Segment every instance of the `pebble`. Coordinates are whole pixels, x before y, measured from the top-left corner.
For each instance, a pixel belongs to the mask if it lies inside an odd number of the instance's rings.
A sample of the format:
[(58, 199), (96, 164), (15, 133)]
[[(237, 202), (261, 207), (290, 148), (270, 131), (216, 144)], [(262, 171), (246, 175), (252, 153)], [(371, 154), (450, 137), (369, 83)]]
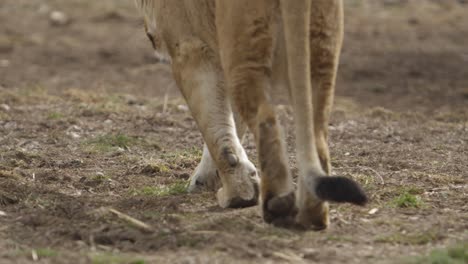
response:
[(70, 126), (67, 130), (68, 131), (76, 131), (78, 132), (82, 130), (82, 128), (76, 125), (74, 125)]
[(68, 133), (73, 139), (77, 139), (81, 137), (78, 133), (74, 132), (70, 132)]
[(10, 61), (6, 59), (2, 59), (1, 61), (0, 59), (0, 67), (4, 68), (9, 67), (11, 63), (10, 62)]
[(11, 107), (9, 105), (5, 104), (0, 104), (0, 109), (4, 110), (5, 111), (10, 111), (11, 109)]
[(69, 19), (67, 15), (64, 13), (60, 11), (52, 11), (49, 18), (52, 25), (59, 26), (63, 26), (69, 23)]
[(182, 112), (185, 112), (189, 110), (188, 106), (184, 105), (178, 105), (177, 107), (177, 111), (178, 110)]

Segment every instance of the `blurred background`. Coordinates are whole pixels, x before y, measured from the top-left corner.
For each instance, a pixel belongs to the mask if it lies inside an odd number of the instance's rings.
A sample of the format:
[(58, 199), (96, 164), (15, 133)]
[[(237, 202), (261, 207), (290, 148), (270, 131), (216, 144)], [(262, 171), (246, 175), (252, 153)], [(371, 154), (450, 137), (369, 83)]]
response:
[[(151, 48), (144, 34), (141, 20), (131, 0), (70, 0), (66, 1), (50, 0), (1, 0), (0, 8), (0, 84), (3, 89), (25, 88), (33, 86), (40, 86), (55, 94), (71, 89), (126, 93), (138, 96), (160, 96), (168, 91), (173, 96), (178, 96), (168, 65), (160, 64), (153, 58)], [(379, 106), (396, 110), (416, 110), (428, 113), (435, 111), (454, 111), (468, 102), (468, 1), (456, 0), (437, 1), (433, 0), (410, 1), (406, 0), (346, 0), (346, 32), (337, 88), (337, 95), (370, 106)]]

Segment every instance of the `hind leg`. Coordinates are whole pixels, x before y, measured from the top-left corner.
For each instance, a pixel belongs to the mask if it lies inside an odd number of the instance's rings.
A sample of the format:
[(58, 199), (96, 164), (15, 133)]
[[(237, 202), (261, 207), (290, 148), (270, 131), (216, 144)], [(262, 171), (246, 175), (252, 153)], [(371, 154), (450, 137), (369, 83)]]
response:
[(294, 197), (294, 190), (285, 153), (284, 141), (280, 131), (279, 124), (273, 107), (266, 94), (270, 81), (271, 64), (273, 49), (273, 8), (270, 1), (235, 0), (237, 1), (216, 1), (217, 10), (216, 21), (222, 63), (230, 95), (240, 114), (255, 137), (261, 173), (261, 197), (263, 217), (266, 222), (277, 224), (285, 224), (294, 219), (295, 212)]
[(222, 185), (217, 194), (218, 201), (221, 207), (242, 207), (251, 206), (257, 204), (259, 182), (255, 167), (248, 159), (245, 151), (242, 147), (236, 132), (233, 115), (229, 101), (223, 84), (221, 71), (219, 66), (212, 58), (214, 57), (210, 48), (198, 38), (190, 38), (179, 42), (175, 45), (173, 55), (173, 72), (178, 85), (188, 104), (206, 143), (207, 149), (215, 164)]
[[(339, 58), (343, 37), (343, 19), (342, 0), (313, 0), (317, 3), (315, 8), (321, 8), (329, 16), (321, 17), (311, 16), (310, 36), (311, 56), (311, 77), (313, 98), (315, 131), (315, 135), (320, 162), (325, 173), (329, 175), (331, 171), (330, 157), (327, 143), (328, 137), (328, 126), (331, 109), (333, 102), (337, 69), (338, 68)], [(313, 10), (312, 14), (319, 12)]]
[[(320, 175), (330, 175), (330, 156), (327, 142), (329, 117), (333, 99), (336, 73), (342, 40), (342, 27), (343, 19), (342, 0), (313, 0), (310, 22), (310, 51), (311, 79), (313, 110), (313, 136), (320, 166), (320, 170), (315, 169), (315, 174)], [(299, 210), (297, 221), (304, 226), (320, 229), (326, 228), (329, 224), (328, 209), (328, 203), (319, 201), (315, 195), (309, 191), (309, 187), (304, 182), (300, 182), (298, 189), (298, 204)], [(307, 179), (301, 178), (300, 181), (307, 181)], [(305, 177), (313, 177), (310, 174)]]

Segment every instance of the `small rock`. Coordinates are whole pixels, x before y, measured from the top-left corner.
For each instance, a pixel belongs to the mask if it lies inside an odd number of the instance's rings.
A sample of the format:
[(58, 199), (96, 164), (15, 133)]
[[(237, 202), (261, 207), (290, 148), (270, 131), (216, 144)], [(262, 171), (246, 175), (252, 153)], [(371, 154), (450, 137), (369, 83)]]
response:
[(113, 123), (113, 121), (109, 119), (108, 119), (104, 121), (104, 124), (109, 125)]
[(120, 153), (125, 152), (125, 149), (121, 147), (118, 147), (116, 150), (116, 152)]
[(188, 106), (184, 105), (178, 105), (177, 108), (178, 111), (185, 112), (189, 110)]
[(356, 126), (357, 124), (357, 122), (353, 120), (350, 120), (346, 122), (347, 124), (345, 125), (352, 127)]
[(81, 137), (80, 134), (79, 134), (75, 132), (69, 132), (68, 135), (74, 139), (79, 139)]
[(368, 214), (373, 215), (378, 212), (379, 209), (378, 208), (375, 208), (371, 209), (368, 213)]
[(80, 132), (82, 131), (81, 127), (80, 127), (76, 125), (74, 125), (70, 126), (68, 129), (67, 127), (67, 132)]
[(136, 108), (140, 111), (146, 111), (147, 110), (147, 106), (145, 105), (136, 105)]
[(2, 59), (1, 61), (0, 59), (0, 67), (5, 68), (10, 66), (10, 61), (6, 59)]
[[(17, 145), (21, 148), (21, 150), (25, 152), (29, 152), (36, 151), (42, 149), (42, 145), (37, 141), (30, 140), (26, 140), (26, 141), (21, 142)], [(20, 155), (25, 155), (24, 153)], [(27, 153), (26, 156), (27, 158)]]
[(52, 25), (57, 26), (63, 26), (68, 24), (70, 20), (66, 14), (60, 11), (52, 11), (49, 18)]
[(11, 107), (9, 105), (5, 104), (0, 104), (0, 109), (4, 110), (5, 111), (10, 111), (11, 109)]
[(4, 211), (0, 211), (0, 217), (8, 215), (4, 212)]

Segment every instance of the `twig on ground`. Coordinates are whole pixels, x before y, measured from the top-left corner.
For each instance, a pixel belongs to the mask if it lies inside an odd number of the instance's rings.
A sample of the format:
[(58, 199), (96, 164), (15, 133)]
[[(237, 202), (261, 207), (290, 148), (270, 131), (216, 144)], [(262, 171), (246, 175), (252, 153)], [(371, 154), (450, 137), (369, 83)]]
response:
[(37, 261), (39, 260), (38, 255), (36, 251), (37, 250), (32, 249), (34, 250), (31, 250), (31, 257), (33, 261)]
[(286, 253), (278, 252), (273, 252), (272, 255), (276, 257), (292, 263), (304, 263), (304, 261), (301, 257), (290, 252)]
[(109, 208), (108, 211), (113, 214), (115, 215), (122, 220), (126, 221), (128, 223), (138, 229), (142, 231), (150, 233), (154, 232), (154, 229), (149, 225), (143, 222), (128, 215), (111, 208)]

